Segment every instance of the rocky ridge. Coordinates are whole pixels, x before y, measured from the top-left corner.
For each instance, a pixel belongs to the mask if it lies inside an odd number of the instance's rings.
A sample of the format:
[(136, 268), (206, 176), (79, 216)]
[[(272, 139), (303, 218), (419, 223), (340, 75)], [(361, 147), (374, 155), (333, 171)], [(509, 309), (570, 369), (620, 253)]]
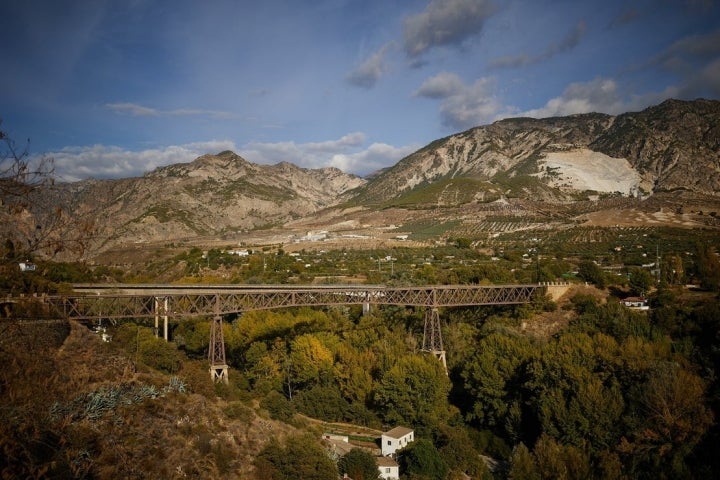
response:
[[(229, 151), (199, 157), (192, 162), (161, 167), (141, 177), (116, 180), (89, 180), (56, 186), (41, 203), (56, 206), (73, 217), (71, 224), (93, 225), (93, 251), (160, 243), (257, 241), (258, 232), (280, 243), (308, 235), (309, 231), (329, 231), (352, 238), (372, 236), (374, 231), (389, 231), (402, 224), (461, 224), (463, 234), (494, 235), (483, 222), (487, 218), (534, 218), (511, 223), (513, 228), (547, 228), (557, 218), (583, 223), (604, 203), (593, 203), (602, 198), (623, 198), (635, 200), (654, 198), (674, 199), (673, 210), (691, 204), (693, 195), (720, 202), (720, 102), (707, 100), (685, 101), (670, 100), (640, 112), (613, 116), (595, 113), (543, 119), (519, 118), (502, 120), (435, 141), (366, 180), (334, 168), (306, 169), (284, 162), (274, 165), (256, 165)], [(632, 208), (647, 208), (652, 202), (632, 203)], [(694, 224), (685, 217), (678, 220), (683, 226)]]
[[(434, 142), (409, 156), (371, 180), (359, 195), (361, 201), (382, 203), (442, 180), (467, 177), (489, 182), (508, 195), (515, 196), (531, 195), (558, 200), (577, 198), (572, 168), (547, 168), (548, 159), (561, 152), (565, 155), (565, 167), (573, 166), (580, 174), (590, 178), (602, 173), (602, 169), (592, 172), (594, 163), (622, 159), (622, 168), (635, 170), (638, 180), (631, 191), (619, 189), (618, 193), (626, 195), (636, 193), (648, 194), (679, 189), (713, 195), (720, 190), (720, 102), (707, 100), (685, 101), (669, 100), (659, 105), (639, 112), (613, 116), (595, 113), (543, 119), (519, 118), (507, 119), (468, 130)], [(558, 174), (568, 178), (569, 189), (549, 191), (545, 186), (559, 186), (553, 180)], [(542, 181), (531, 186), (512, 181), (529, 174)], [(600, 192), (613, 193), (612, 178), (608, 178), (610, 186), (599, 188)]]
[(233, 152), (226, 151), (215, 155), (204, 155), (189, 163), (177, 164), (159, 168), (142, 177), (116, 180), (91, 180), (59, 185), (53, 193), (56, 204), (64, 205), (64, 209), (78, 217), (93, 219), (96, 223), (96, 236), (102, 244), (94, 247), (103, 248), (119, 244), (180, 241), (196, 238), (221, 238), (225, 235), (281, 224), (289, 220), (310, 215), (347, 197), (349, 191), (365, 183), (360, 177), (346, 174), (335, 168), (304, 169), (289, 163), (270, 165), (259, 165), (248, 162)]

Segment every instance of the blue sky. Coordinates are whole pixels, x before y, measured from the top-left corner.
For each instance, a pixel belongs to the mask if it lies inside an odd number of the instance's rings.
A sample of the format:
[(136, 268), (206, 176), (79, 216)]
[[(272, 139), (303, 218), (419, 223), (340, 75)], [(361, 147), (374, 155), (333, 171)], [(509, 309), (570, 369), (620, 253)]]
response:
[(0, 127), (20, 143), (29, 137), (31, 154), (53, 156), (60, 180), (138, 176), (161, 165), (191, 161), (199, 155), (232, 149), (251, 162), (273, 164), (284, 160), (308, 168), (331, 166), (362, 175), (390, 165), (435, 139), (511, 116), (545, 117), (594, 111), (612, 114), (639, 110), (669, 98), (720, 98), (720, 7), (717, 0), (431, 0), (209, 0), (201, 3), (193, 0), (3, 0), (0, 17)]

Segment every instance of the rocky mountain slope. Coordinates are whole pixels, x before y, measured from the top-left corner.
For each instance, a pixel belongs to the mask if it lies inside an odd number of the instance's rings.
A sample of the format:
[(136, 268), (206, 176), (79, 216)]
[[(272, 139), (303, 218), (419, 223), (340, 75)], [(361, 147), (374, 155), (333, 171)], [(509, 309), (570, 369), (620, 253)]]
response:
[[(86, 238), (92, 230), (91, 248), (96, 252), (119, 247), (133, 248), (143, 244), (195, 242), (250, 242), (255, 233), (273, 231), (273, 243), (293, 241), (311, 231), (329, 231), (349, 237), (367, 236), (405, 224), (461, 225), (461, 234), (493, 236), (491, 219), (501, 218), (505, 229), (547, 227), (552, 219), (582, 223), (603, 205), (594, 202), (603, 198), (650, 199), (696, 196), (720, 200), (720, 101), (668, 101), (640, 112), (613, 116), (596, 113), (544, 119), (518, 118), (502, 120), (439, 139), (366, 180), (332, 168), (304, 169), (285, 162), (270, 166), (252, 164), (230, 151), (200, 157), (192, 162), (159, 168), (143, 177), (114, 180), (93, 180), (57, 185), (39, 203), (65, 213), (66, 224)], [(673, 206), (659, 202), (632, 203), (633, 207), (669, 208), (679, 211), (691, 204), (685, 200)], [(28, 229), (35, 231), (42, 215), (28, 219)], [(681, 225), (691, 225), (694, 220), (676, 219)]]
[[(501, 196), (526, 197), (561, 200), (577, 199), (578, 190), (633, 195), (680, 189), (706, 194), (714, 194), (720, 190), (720, 101), (701, 100), (689, 102), (671, 100), (637, 113), (627, 113), (616, 117), (602, 114), (587, 114), (545, 119), (514, 118), (479, 127), (436, 141), (402, 160), (394, 167), (379, 174), (358, 192), (357, 200), (361, 203), (382, 203), (398, 199), (414, 190), (414, 198), (419, 198), (418, 192), (440, 182), (461, 178), (477, 179), (475, 187), (481, 195), (474, 198), (495, 199)], [(437, 199), (431, 194), (427, 200), (431, 202)]]
[(214, 155), (204, 155), (190, 163), (173, 165), (159, 168), (142, 177), (117, 180), (91, 180), (58, 185), (53, 194), (56, 204), (77, 217), (94, 221), (96, 225), (95, 236), (99, 242), (108, 245), (123, 243), (169, 242), (201, 237), (221, 238), (225, 235), (258, 228), (280, 225), (289, 220), (311, 215), (318, 210), (346, 199), (349, 191), (362, 185), (365, 181), (359, 177), (346, 174), (335, 168), (303, 169), (289, 163), (282, 163), (270, 166), (253, 164), (232, 152), (227, 151)]

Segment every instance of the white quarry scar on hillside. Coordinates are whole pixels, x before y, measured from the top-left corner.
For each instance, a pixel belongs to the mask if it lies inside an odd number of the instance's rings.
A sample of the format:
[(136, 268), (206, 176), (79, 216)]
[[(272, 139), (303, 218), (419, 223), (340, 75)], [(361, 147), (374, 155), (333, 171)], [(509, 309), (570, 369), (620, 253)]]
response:
[(610, 157), (604, 154), (586, 149), (580, 149), (571, 151), (546, 153), (546, 157), (538, 161), (541, 171), (540, 176), (549, 180), (551, 185), (557, 187), (568, 187), (580, 190), (593, 190), (599, 192), (619, 192), (626, 195), (636, 192), (642, 180), (639, 174), (626, 159)]

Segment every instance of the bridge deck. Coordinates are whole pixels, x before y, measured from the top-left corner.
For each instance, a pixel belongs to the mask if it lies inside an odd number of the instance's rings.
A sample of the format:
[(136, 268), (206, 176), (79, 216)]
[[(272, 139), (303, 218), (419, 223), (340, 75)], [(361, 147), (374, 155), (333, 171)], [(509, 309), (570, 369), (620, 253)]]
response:
[(380, 285), (336, 285), (314, 286), (290, 285), (286, 286), (270, 285), (131, 285), (127, 284), (105, 285), (78, 284), (74, 286), (75, 294), (46, 297), (46, 301), (61, 316), (75, 319), (155, 317), (159, 316), (184, 317), (220, 315), (255, 310), (305, 306), (346, 305), (360, 304), (381, 305), (397, 305), (435, 307), (485, 305), (503, 305), (529, 303), (537, 292), (545, 288), (540, 284), (512, 285), (452, 285), (409, 287), (388, 287)]

